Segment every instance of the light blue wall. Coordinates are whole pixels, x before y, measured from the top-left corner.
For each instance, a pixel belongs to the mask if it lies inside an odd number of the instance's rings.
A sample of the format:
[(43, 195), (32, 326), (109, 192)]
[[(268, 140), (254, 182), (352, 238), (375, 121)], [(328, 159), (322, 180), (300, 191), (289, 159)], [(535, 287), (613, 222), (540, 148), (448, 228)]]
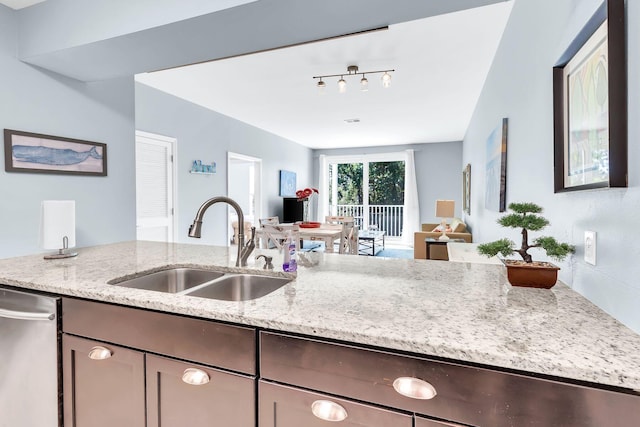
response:
[(444, 143), (436, 143), (359, 148), (354, 148), (323, 150), (314, 150), (314, 177), (318, 177), (318, 157), (322, 154), (330, 156), (369, 154), (400, 152), (409, 149), (415, 150), (414, 154), (420, 211), (420, 223), (427, 223), (441, 222), (435, 216), (435, 199), (442, 199), (455, 200), (456, 216), (462, 217), (462, 169), (461, 165), (462, 153), (462, 142), (448, 142)]
[[(627, 3), (628, 59), (629, 90), (628, 95), (629, 119), (629, 188), (598, 190), (553, 194), (552, 67), (570, 42), (601, 3), (597, 0), (517, 0), (469, 128), (464, 140), (463, 163), (472, 163), (472, 212), (467, 221), (472, 223), (475, 241), (490, 241), (511, 231), (511, 239), (518, 239), (517, 231), (500, 229), (494, 221), (501, 215), (483, 208), (484, 184), (485, 141), (498, 119), (509, 117), (507, 189), (507, 202), (531, 201), (542, 205), (552, 225), (544, 232), (577, 245), (577, 252), (574, 257), (561, 264), (560, 278), (606, 311), (640, 333), (640, 262), (640, 228), (636, 225), (640, 208), (639, 174), (640, 152), (637, 142), (640, 138), (640, 82), (640, 5), (636, 0)], [(597, 231), (597, 266), (583, 262), (584, 249), (583, 240), (585, 230)]]
[[(310, 186), (312, 180), (311, 150), (293, 142), (244, 123), (144, 85), (136, 83), (136, 128), (140, 130), (177, 138), (178, 156), (178, 199), (177, 203), (178, 227), (176, 239), (180, 242), (225, 245), (227, 241), (227, 221), (222, 206), (214, 206), (206, 213), (201, 240), (187, 238), (187, 231), (199, 206), (210, 197), (227, 194), (227, 169), (226, 160), (228, 151), (262, 159), (262, 216), (282, 215), (282, 200), (279, 196), (279, 170), (284, 169), (296, 172), (298, 187)], [(195, 175), (187, 173), (194, 158), (217, 162), (217, 174), (212, 176)]]
[(107, 143), (109, 168), (107, 177), (91, 177), (42, 174), (8, 173), (0, 165), (0, 258), (42, 252), (38, 245), (40, 201), (47, 199), (76, 199), (77, 246), (83, 246), (135, 239), (135, 214), (134, 165), (133, 78), (126, 78), (92, 84), (81, 83), (53, 73), (24, 64), (16, 59), (17, 43), (16, 13), (0, 4), (0, 129), (6, 128)]

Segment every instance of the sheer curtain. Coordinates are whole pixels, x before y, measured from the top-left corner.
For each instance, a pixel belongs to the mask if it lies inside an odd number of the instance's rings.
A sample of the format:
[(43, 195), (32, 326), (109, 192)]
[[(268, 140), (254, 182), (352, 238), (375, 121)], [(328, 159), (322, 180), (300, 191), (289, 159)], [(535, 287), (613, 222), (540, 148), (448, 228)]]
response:
[(419, 206), (416, 175), (415, 171), (414, 150), (409, 149), (405, 151), (406, 156), (405, 163), (405, 183), (404, 202), (403, 217), (402, 244), (409, 246), (413, 246), (413, 241), (414, 233), (419, 231), (419, 223), (420, 219), (419, 212)]
[(318, 191), (319, 189), (318, 206), (317, 210), (318, 216), (317, 221), (324, 222), (325, 217), (329, 214), (329, 197), (328, 190), (329, 192), (328, 177), (328, 166), (327, 162), (326, 155), (319, 155), (318, 182)]

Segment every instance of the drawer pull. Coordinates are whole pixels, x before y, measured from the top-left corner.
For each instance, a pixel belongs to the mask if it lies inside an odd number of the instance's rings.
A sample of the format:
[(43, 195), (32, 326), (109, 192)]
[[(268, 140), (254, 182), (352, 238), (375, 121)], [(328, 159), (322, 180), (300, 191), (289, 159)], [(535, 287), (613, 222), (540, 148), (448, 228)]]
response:
[(112, 356), (112, 352), (108, 348), (101, 346), (95, 346), (89, 351), (88, 356), (89, 358), (95, 360), (104, 360), (109, 358)]
[(311, 407), (313, 415), (320, 419), (327, 421), (337, 422), (342, 421), (347, 418), (348, 415), (346, 409), (340, 405), (334, 402), (327, 400), (317, 400), (312, 403)]
[(400, 377), (393, 381), (393, 387), (397, 393), (409, 398), (425, 400), (431, 399), (435, 397), (437, 393), (435, 388), (429, 383), (421, 379), (410, 377)]
[(187, 368), (183, 373), (182, 377), (182, 381), (188, 384), (193, 385), (202, 385), (206, 384), (210, 381), (210, 377), (205, 371), (195, 368)]

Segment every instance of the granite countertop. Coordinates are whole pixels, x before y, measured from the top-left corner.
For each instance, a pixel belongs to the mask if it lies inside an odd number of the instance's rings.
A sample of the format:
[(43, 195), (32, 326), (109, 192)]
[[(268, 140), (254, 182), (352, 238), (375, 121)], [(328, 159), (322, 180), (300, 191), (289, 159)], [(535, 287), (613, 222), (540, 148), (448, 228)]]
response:
[[(44, 260), (41, 254), (0, 260), (0, 284), (83, 298), (340, 340), (452, 359), (621, 387), (640, 391), (640, 337), (561, 282), (550, 290), (510, 287), (501, 265), (380, 258), (307, 252), (301, 255), (297, 277), (285, 286), (262, 298), (241, 302), (221, 301), (113, 286), (106, 283), (114, 279), (169, 266), (198, 266), (235, 271), (235, 250), (211, 246), (146, 242), (126, 242), (79, 249), (79, 257), (62, 260)], [(255, 255), (262, 253), (274, 255), (275, 274), (283, 275), (277, 251), (256, 250), (247, 268), (256, 270)]]

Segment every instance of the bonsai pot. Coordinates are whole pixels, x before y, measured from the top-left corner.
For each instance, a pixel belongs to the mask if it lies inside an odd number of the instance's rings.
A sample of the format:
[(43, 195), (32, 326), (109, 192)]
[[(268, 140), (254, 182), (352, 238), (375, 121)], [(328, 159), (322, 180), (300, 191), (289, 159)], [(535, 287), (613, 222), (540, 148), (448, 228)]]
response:
[(523, 261), (511, 260), (502, 260), (507, 269), (507, 277), (510, 284), (514, 286), (540, 288), (549, 289), (555, 285), (557, 281), (557, 272), (560, 268), (553, 264), (546, 262), (537, 262), (527, 263)]

